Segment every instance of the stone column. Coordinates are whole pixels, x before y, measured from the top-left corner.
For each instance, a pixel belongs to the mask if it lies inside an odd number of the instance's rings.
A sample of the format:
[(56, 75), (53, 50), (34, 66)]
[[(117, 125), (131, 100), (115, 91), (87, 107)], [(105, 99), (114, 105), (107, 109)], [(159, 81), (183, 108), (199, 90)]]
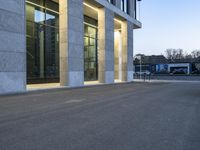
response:
[(133, 27), (132, 23), (131, 23), (128, 21), (123, 21), (122, 24), (122, 81), (128, 81), (128, 82), (133, 80)]
[(115, 79), (121, 80), (122, 78), (122, 73), (121, 75), (122, 69), (122, 43), (121, 32), (119, 31), (115, 31), (115, 43), (114, 41), (115, 49)]
[(59, 0), (60, 12), (60, 19), (59, 17), (60, 23), (60, 84), (63, 86), (82, 86), (84, 83), (84, 53), (83, 55), (84, 49), (84, 43), (83, 39), (84, 34), (83, 27), (83, 0)]
[(18, 92), (25, 91), (26, 89), (26, 54), (25, 23), (25, 0), (2, 0), (0, 3), (1, 3), (0, 8), (0, 94), (11, 92)]
[(98, 57), (99, 75), (99, 82), (102, 83), (113, 83), (114, 81), (114, 13), (109, 10), (106, 8), (99, 8), (98, 15)]

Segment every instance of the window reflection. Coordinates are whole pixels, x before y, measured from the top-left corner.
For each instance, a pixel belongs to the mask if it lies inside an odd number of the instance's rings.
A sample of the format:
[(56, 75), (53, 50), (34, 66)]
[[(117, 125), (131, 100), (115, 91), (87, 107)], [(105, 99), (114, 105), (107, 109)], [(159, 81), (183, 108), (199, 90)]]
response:
[[(97, 55), (97, 22), (94, 20), (90, 18), (85, 16), (84, 18), (85, 18), (84, 30), (85, 34), (84, 39), (84, 73), (85, 81), (89, 81), (98, 80), (98, 72)], [(91, 24), (92, 23), (94, 24)]]
[[(38, 6), (28, 2), (27, 0), (26, 7), (26, 26), (27, 33), (26, 31), (27, 49), (27, 75), (28, 83), (32, 83), (53, 82), (58, 82), (59, 80), (59, 41), (58, 37), (59, 32), (58, 28), (59, 24), (58, 13), (52, 12), (43, 7), (38, 7)], [(34, 1), (34, 3), (46, 5), (40, 0), (41, 1), (37, 0), (39, 1)], [(59, 5), (56, 3), (54, 3), (54, 5)], [(46, 0), (47, 3), (48, 0)]]
[(39, 23), (44, 23), (45, 19), (45, 13), (40, 10), (36, 10), (35, 8), (34, 15), (34, 22)]

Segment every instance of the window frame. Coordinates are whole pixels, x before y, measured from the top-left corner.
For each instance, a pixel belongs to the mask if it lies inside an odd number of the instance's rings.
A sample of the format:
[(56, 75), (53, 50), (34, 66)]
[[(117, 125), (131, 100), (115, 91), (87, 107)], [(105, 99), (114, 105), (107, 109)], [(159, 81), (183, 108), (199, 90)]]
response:
[(107, 0), (108, 2), (114, 5), (116, 4), (116, 1), (114, 0)]
[(121, 10), (126, 13), (129, 14), (130, 14), (130, 10), (129, 6), (130, 8), (129, 0), (121, 0)]

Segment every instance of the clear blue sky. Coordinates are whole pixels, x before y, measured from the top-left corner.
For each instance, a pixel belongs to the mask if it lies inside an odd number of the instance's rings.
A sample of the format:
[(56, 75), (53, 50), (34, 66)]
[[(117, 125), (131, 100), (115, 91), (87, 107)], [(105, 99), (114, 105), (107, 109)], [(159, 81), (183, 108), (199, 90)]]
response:
[(153, 54), (164, 54), (164, 51), (168, 48), (181, 48), (189, 52), (195, 49), (200, 49), (200, 0), (142, 0), (141, 5), (141, 19), (140, 19), (143, 24), (143, 29), (135, 30), (134, 35), (134, 54), (141, 53), (148, 54), (146, 55)]

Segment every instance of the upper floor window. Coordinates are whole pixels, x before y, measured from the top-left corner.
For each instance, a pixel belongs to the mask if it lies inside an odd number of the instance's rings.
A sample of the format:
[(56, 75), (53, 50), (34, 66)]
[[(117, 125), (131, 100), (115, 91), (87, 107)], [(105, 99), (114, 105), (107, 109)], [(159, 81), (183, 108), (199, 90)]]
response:
[(134, 11), (133, 9), (134, 13), (134, 18), (138, 20), (140, 20), (140, 2), (143, 0), (134, 0)]
[(114, 5), (115, 5), (115, 0), (107, 0), (108, 2)]
[(128, 14), (129, 14), (129, 0), (121, 0), (121, 10)]

